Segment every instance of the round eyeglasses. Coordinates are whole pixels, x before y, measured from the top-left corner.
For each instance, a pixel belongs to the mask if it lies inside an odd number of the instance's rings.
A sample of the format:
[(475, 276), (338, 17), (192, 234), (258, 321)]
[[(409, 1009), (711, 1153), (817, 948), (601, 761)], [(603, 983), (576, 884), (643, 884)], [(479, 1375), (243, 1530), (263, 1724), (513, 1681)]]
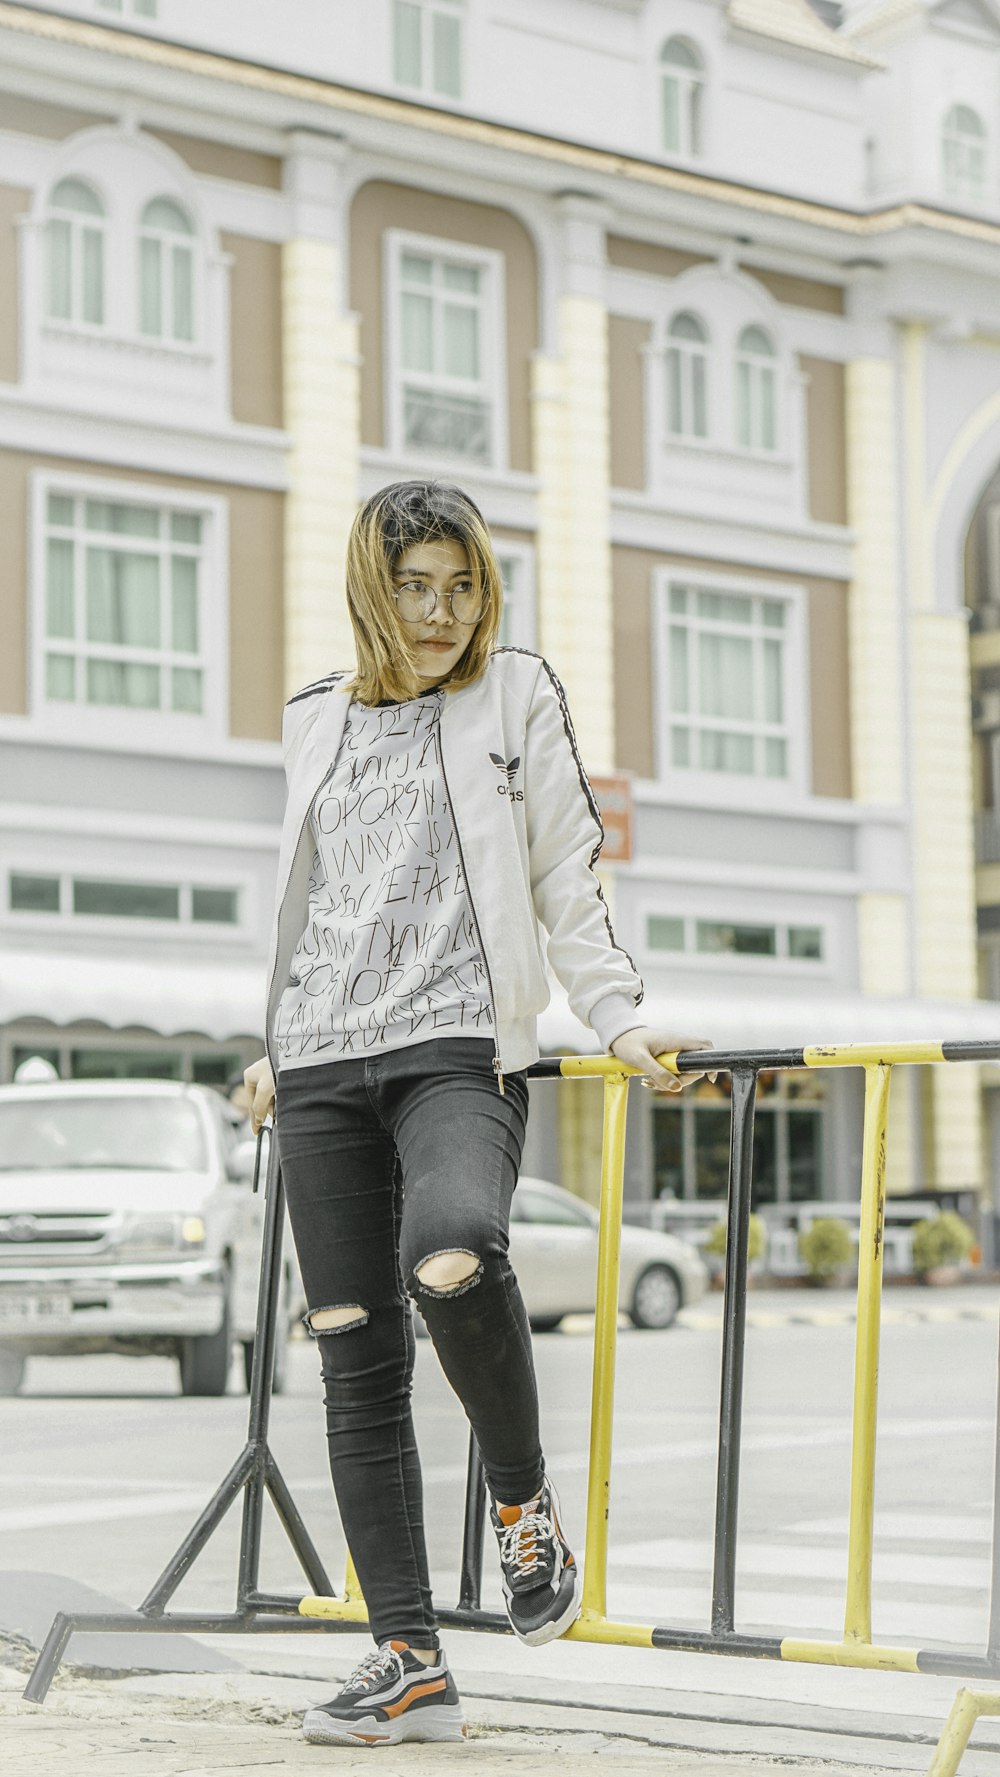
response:
[[(393, 590), (399, 616), (406, 621), (425, 621), (431, 616), (437, 605), (439, 595), (432, 586), (422, 587), (412, 584)], [(482, 615), (485, 605), (485, 596), (472, 586), (463, 586), (440, 595), (454, 620), (465, 625), (476, 623)]]

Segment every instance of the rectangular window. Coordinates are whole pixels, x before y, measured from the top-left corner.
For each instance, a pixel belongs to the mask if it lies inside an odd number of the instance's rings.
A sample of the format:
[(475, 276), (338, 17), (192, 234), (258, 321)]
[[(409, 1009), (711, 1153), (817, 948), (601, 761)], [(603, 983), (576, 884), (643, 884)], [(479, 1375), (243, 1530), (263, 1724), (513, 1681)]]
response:
[(495, 462), (500, 454), (498, 389), (500, 384), (501, 332), (498, 255), (446, 250), (393, 234), (389, 240), (392, 300), (392, 433), (399, 447), (410, 453), (441, 455), (482, 463)]
[(9, 879), (9, 906), (11, 911), (28, 912), (58, 913), (60, 909), (60, 879), (56, 876), (40, 876), (16, 873), (11, 873)]
[(665, 685), (669, 719), (669, 764), (675, 768), (786, 780), (790, 773), (790, 725), (787, 707), (788, 626), (786, 601), (765, 596), (670, 583), (667, 600)]
[(497, 541), (497, 560), (501, 576), (503, 595), (503, 607), (498, 646), (510, 646), (533, 649), (535, 645), (535, 606), (533, 580), (533, 563), (530, 550), (505, 548), (502, 541)]
[(696, 919), (677, 914), (665, 915), (651, 913), (646, 916), (646, 946), (648, 950), (704, 955), (735, 956), (754, 956), (802, 961), (821, 961), (825, 958), (824, 933), (822, 927)]
[(187, 510), (50, 491), (44, 509), (44, 696), (47, 702), (201, 717), (206, 713), (206, 648), (204, 632), (205, 515)]
[(739, 955), (754, 955), (773, 956), (777, 954), (777, 939), (776, 930), (773, 926), (728, 924), (723, 922), (698, 920), (696, 924), (696, 947), (699, 952), (711, 954), (727, 953)]
[(457, 0), (393, 0), (393, 77), (397, 85), (455, 100), (461, 99), (462, 69), (462, 24), (461, 7)]
[(647, 944), (650, 949), (659, 949), (673, 951), (683, 951), (685, 947), (685, 921), (681, 918), (652, 915), (647, 920)]
[(95, 879), (12, 871), (8, 878), (8, 904), (11, 912), (57, 914), (65, 910), (76, 916), (115, 919), (144, 919), (170, 922), (238, 926), (240, 917), (240, 891), (234, 887), (136, 882), (117, 879)]
[(180, 916), (180, 889), (175, 885), (167, 885), (74, 879), (72, 887), (72, 909), (74, 914), (118, 918), (132, 918), (178, 920)]

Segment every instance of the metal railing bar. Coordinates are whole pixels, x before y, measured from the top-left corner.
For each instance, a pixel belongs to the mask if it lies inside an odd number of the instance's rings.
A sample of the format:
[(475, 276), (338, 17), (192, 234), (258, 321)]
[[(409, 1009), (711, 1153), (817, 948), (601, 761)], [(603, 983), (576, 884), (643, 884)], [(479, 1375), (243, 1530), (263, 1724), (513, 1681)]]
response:
[(598, 1253), (585, 1554), (582, 1608), (584, 1616), (605, 1617), (611, 1454), (619, 1287), (626, 1117), (628, 1079), (619, 1069), (605, 1072), (602, 1153), (602, 1187)]
[(866, 1069), (862, 1164), (857, 1323), (856, 1334), (847, 1583), (845, 1605), (845, 1640), (871, 1643), (871, 1586), (874, 1508), (874, 1485), (884, 1223), (886, 1145), (891, 1066), (881, 1062)]
[(995, 1432), (991, 1568), (990, 1587), (990, 1609), (987, 1642), (987, 1657), (1000, 1666), (1000, 1351), (998, 1351), (997, 1417)]
[(713, 1634), (731, 1633), (734, 1626), (736, 1556), (746, 1317), (746, 1289), (752, 1181), (753, 1135), (757, 1075), (753, 1070), (733, 1070), (720, 1412), (715, 1519), (713, 1583), (711, 1622)]
[(479, 1449), (474, 1433), (470, 1429), (466, 1484), (460, 1588), (458, 1609), (479, 1609), (481, 1596), (486, 1497), (485, 1477)]

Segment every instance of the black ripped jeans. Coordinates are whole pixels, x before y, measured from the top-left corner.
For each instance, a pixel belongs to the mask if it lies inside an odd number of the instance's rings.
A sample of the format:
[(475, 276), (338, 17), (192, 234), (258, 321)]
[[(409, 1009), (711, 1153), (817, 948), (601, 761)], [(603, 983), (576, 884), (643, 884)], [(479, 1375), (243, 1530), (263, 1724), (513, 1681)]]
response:
[[(473, 1427), (493, 1496), (508, 1503), (529, 1500), (542, 1485), (543, 1469), (530, 1333), (521, 1295), (508, 1261), (508, 1221), (526, 1127), (528, 1095), (524, 1073), (507, 1074), (501, 1096), (492, 1069), (493, 1045), (482, 1038), (449, 1038), (278, 1073), (276, 1129), (288, 1208), (310, 1313), (327, 1308), (358, 1308), (358, 1316), (338, 1329), (316, 1333), (324, 1380), (331, 1471), (341, 1517), (377, 1642), (398, 1636), (421, 1648), (438, 1645), (424, 1536), (421, 1475), (410, 1404), (415, 1349), (408, 1291), (428, 1326), (439, 1360)], [(431, 1291), (415, 1274), (427, 1258), (451, 1252), (476, 1256), (478, 1266), (471, 1278), (450, 1291)]]

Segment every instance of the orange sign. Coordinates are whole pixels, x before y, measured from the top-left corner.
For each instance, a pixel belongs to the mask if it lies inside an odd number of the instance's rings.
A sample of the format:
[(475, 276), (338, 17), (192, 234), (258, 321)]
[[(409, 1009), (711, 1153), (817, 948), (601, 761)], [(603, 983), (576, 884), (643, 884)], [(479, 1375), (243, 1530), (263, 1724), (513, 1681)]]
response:
[(633, 808), (631, 778), (627, 773), (590, 777), (590, 782), (599, 806), (606, 839), (601, 854), (601, 862), (632, 861)]

